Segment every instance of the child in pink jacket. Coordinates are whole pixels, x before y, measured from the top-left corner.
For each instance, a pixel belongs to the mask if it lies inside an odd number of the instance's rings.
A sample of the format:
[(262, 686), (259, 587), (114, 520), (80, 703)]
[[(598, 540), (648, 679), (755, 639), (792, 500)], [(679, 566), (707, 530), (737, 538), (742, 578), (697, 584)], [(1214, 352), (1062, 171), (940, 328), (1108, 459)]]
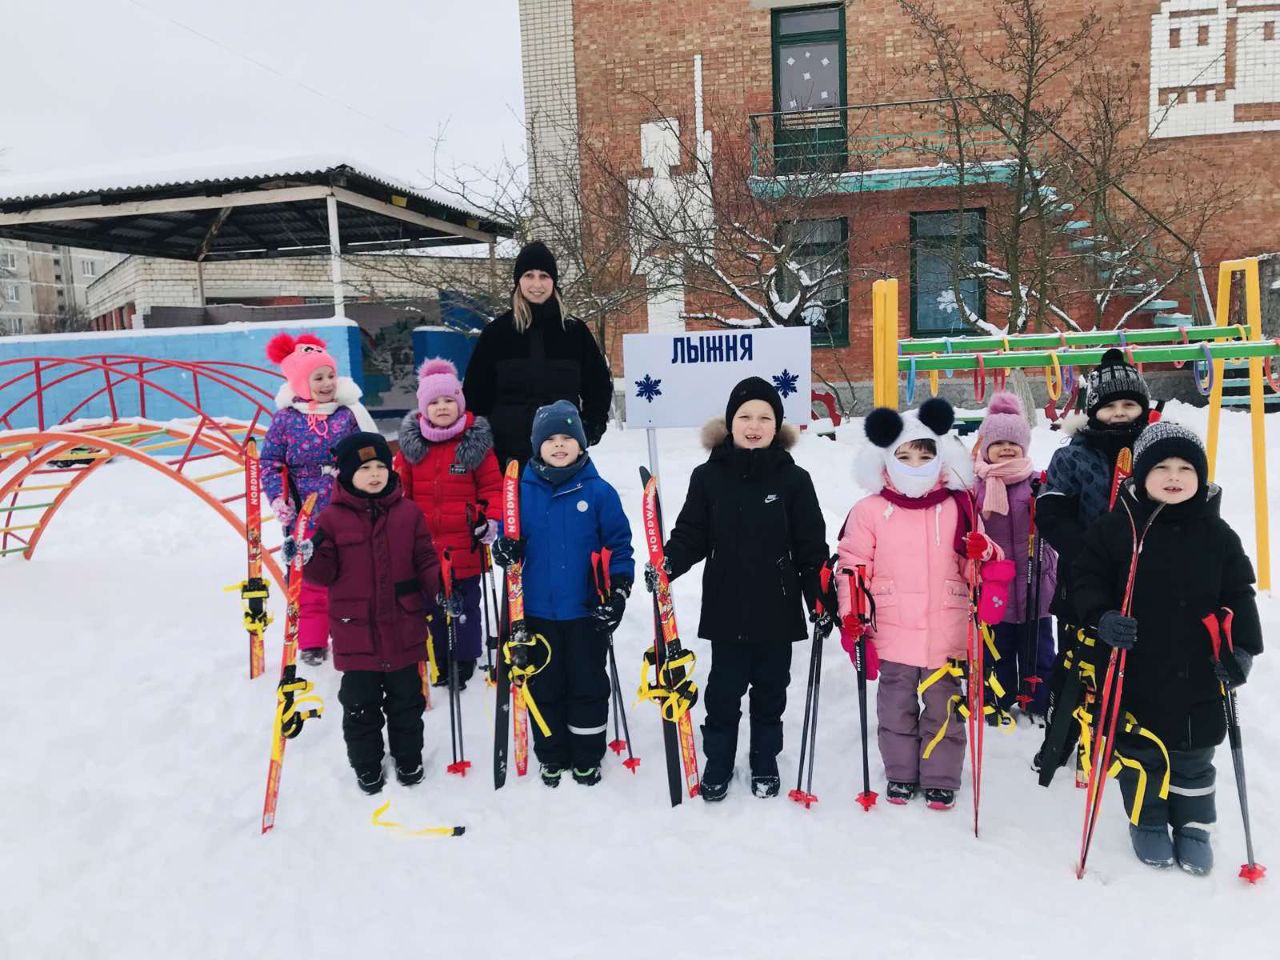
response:
[[(960, 680), (946, 673), (924, 690), (922, 712), (917, 686), (950, 658), (965, 659), (970, 600), (964, 573), (968, 535), (973, 528), (973, 504), (967, 489), (973, 479), (970, 458), (958, 439), (948, 436), (955, 414), (947, 401), (935, 397), (905, 416), (887, 408), (875, 409), (866, 419), (864, 428), (871, 443), (859, 452), (854, 472), (860, 484), (872, 492), (849, 511), (838, 547), (838, 587), (842, 620), (850, 614), (849, 572), (863, 565), (868, 589), (874, 602), (874, 634), (868, 634), (881, 663), (877, 697), (878, 743), (887, 778), (886, 796), (890, 803), (906, 804), (921, 788), (930, 809), (950, 809), (960, 782), (966, 741), (963, 723), (947, 722), (953, 696), (960, 695)], [(925, 758), (921, 754), (946, 723), (946, 733)], [(985, 550), (981, 533), (973, 545)]]

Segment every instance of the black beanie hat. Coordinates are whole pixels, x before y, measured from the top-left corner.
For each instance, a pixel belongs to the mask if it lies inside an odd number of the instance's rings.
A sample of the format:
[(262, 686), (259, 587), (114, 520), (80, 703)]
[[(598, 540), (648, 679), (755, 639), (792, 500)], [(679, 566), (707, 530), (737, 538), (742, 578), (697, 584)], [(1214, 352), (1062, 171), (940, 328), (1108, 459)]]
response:
[(1144, 490), (1147, 476), (1154, 467), (1165, 459), (1176, 457), (1187, 461), (1195, 468), (1201, 492), (1206, 489), (1208, 482), (1208, 467), (1206, 450), (1198, 434), (1187, 426), (1163, 419), (1144, 428), (1133, 447), (1133, 476), (1138, 490)]
[(1150, 408), (1150, 398), (1148, 386), (1135, 366), (1129, 364), (1121, 350), (1114, 348), (1105, 351), (1098, 367), (1089, 373), (1087, 378), (1086, 411), (1090, 419), (1094, 418), (1101, 407), (1118, 400), (1129, 399), (1139, 403), (1145, 412)]
[(558, 270), (555, 257), (546, 245), (540, 241), (535, 240), (524, 245), (515, 259), (513, 269), (513, 285), (518, 286), (521, 277), (530, 270), (540, 270), (550, 275), (554, 283), (558, 283)]
[(762, 400), (769, 404), (775, 416), (777, 426), (781, 427), (783, 420), (783, 405), (777, 389), (769, 382), (759, 377), (753, 376), (743, 380), (734, 387), (729, 396), (725, 412), (726, 427), (732, 432), (732, 421), (738, 409), (745, 403), (752, 400)]
[[(359, 432), (345, 438), (336, 445), (332, 451), (341, 485), (349, 491), (359, 493), (353, 486), (352, 481), (355, 473), (364, 463), (375, 460), (382, 462), (391, 471), (393, 462), (391, 452), (387, 440), (379, 434), (368, 432)], [(394, 483), (388, 483), (386, 490), (393, 488)]]

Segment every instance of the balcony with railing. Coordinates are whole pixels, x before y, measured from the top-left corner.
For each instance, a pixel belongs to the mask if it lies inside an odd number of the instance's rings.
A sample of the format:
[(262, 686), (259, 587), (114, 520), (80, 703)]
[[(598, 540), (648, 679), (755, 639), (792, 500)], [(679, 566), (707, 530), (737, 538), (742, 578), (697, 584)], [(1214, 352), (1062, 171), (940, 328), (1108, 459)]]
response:
[(955, 187), (963, 182), (977, 186), (1009, 182), (1015, 166), (1010, 145), (995, 127), (982, 122), (971, 102), (932, 99), (849, 105), (824, 109), (807, 109), (754, 114), (750, 116), (752, 190), (760, 196), (783, 195), (803, 184), (806, 193), (844, 193), (937, 187)]

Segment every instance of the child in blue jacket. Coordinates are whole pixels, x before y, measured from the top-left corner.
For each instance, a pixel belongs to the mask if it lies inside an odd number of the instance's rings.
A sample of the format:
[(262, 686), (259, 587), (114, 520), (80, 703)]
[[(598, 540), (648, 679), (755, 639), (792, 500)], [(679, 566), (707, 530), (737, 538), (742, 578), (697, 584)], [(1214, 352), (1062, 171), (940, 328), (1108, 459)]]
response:
[[(493, 545), (495, 559), (505, 567), (523, 558), (524, 607), (528, 632), (545, 636), (551, 649), (548, 664), (528, 680), (530, 692), (552, 734), (545, 738), (534, 723), (534, 746), (544, 785), (556, 788), (565, 769), (571, 769), (574, 781), (587, 786), (598, 783), (604, 754), (611, 685), (606, 666), (609, 638), (620, 622), (635, 577), (630, 525), (615, 489), (600, 476), (586, 451), (587, 441), (579, 412), (571, 402), (562, 400), (537, 409), (531, 435), (533, 454), (521, 479), (520, 501), (521, 540), (502, 537)], [(597, 595), (591, 570), (591, 554), (606, 548), (611, 551), (609, 594), (603, 603)]]

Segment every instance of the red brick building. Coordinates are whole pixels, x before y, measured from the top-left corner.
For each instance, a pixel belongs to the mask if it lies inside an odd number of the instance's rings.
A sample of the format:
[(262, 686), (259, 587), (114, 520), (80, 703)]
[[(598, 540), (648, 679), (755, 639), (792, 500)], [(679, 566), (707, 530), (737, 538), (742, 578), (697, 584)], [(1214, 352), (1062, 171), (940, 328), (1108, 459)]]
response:
[[(533, 171), (537, 188), (554, 190), (568, 168), (549, 159), (578, 157), (577, 176), (589, 180), (601, 155), (638, 180), (695, 175), (699, 150), (718, 176), (750, 177), (752, 192), (765, 194), (819, 156), (832, 187), (808, 202), (801, 255), (816, 263), (843, 260), (848, 280), (822, 292), (826, 322), (815, 324), (815, 366), (829, 377), (869, 377), (871, 281), (880, 274), (901, 279), (901, 336), (963, 334), (963, 312), (1003, 324), (1008, 302), (991, 279), (953, 277), (956, 250), (969, 262), (999, 261), (989, 234), (996, 208), (1009, 215), (1017, 192), (1000, 173), (1008, 146), (983, 141), (979, 130), (965, 132), (981, 149), (983, 176), (959, 193), (947, 149), (930, 156), (928, 127), (942, 114), (934, 106), (887, 106), (936, 96), (938, 50), (898, 0), (820, 3), (785, 0), (521, 0), (526, 112), (533, 139)], [(1212, 190), (1213, 215), (1197, 226), (1191, 243), (1204, 264), (1211, 292), (1218, 260), (1280, 250), (1280, 3), (1262, 0), (1063, 0), (1040, 4), (1051, 41), (1070, 34), (1096, 8), (1095, 42), (1072, 68), (1050, 78), (1037, 103), (1059, 109), (1053, 125), (1067, 143), (1091, 123), (1072, 93), (1088, 70), (1130, 85), (1125, 102), (1137, 121), (1116, 139), (1132, 148), (1146, 144), (1152, 157), (1124, 183), (1153, 214), (1150, 242), (1181, 249), (1173, 237), (1194, 221), (1198, 192)], [(1153, 297), (1136, 268), (1107, 301), (1104, 325), (1206, 321), (1200, 279), (1189, 269)], [(613, 329), (669, 329), (709, 313), (744, 320), (732, 301), (704, 291), (650, 298)], [(996, 49), (1003, 40), (998, 14), (1017, 10), (1010, 3), (938, 0), (936, 8), (959, 42), (971, 51)], [(1087, 249), (1096, 230), (1085, 214), (1061, 203), (1054, 211), (1059, 250)], [(1078, 298), (1059, 306), (1070, 315), (1082, 304)], [(661, 142), (672, 121), (683, 133)]]

